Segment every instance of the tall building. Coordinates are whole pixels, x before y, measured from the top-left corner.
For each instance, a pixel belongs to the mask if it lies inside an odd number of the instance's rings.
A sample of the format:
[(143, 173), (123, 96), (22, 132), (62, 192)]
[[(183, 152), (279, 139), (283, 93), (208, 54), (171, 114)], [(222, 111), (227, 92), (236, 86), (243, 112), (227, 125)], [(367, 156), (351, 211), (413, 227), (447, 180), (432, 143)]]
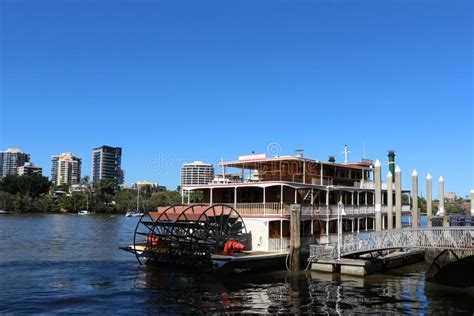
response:
[(24, 175), (31, 176), (42, 175), (42, 169), (41, 167), (33, 166), (35, 165), (31, 162), (25, 162), (23, 166), (17, 167), (17, 174), (20, 176)]
[(185, 185), (206, 184), (206, 185), (212, 181), (214, 177), (214, 169), (213, 165), (200, 161), (195, 161), (191, 163), (186, 163), (182, 165), (181, 172), (181, 186)]
[(59, 159), (59, 155), (55, 155), (51, 156), (51, 182), (55, 185), (57, 185), (58, 164)]
[(66, 152), (58, 156), (52, 156), (51, 177), (52, 182), (56, 185), (62, 185), (64, 184), (70, 186), (79, 183), (81, 178), (81, 159), (70, 152)]
[(29, 154), (21, 152), (20, 148), (9, 148), (5, 151), (0, 151), (0, 178), (10, 175), (17, 175), (17, 169), (25, 164), (25, 162), (29, 162), (30, 158)]
[(457, 198), (457, 194), (454, 192), (447, 192), (449, 193), (445, 194), (445, 199), (449, 202), (455, 202)]
[(92, 182), (96, 183), (101, 180), (107, 179), (113, 181), (116, 187), (117, 188), (124, 183), (124, 173), (121, 167), (122, 147), (113, 147), (104, 145), (100, 147), (94, 148), (92, 154), (92, 169), (91, 173), (92, 177)]

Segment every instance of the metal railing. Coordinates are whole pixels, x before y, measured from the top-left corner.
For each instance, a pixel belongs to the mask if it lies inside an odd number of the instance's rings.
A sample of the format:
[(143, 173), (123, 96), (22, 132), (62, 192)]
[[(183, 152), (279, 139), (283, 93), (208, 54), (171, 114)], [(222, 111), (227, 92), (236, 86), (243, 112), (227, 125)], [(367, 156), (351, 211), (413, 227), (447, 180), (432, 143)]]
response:
[[(285, 252), (289, 251), (290, 247), (290, 239), (288, 238), (269, 238), (268, 243), (268, 250), (271, 252)], [(315, 236), (312, 236), (308, 237), (301, 237), (300, 241), (301, 243), (301, 249), (305, 250), (307, 251), (311, 245), (315, 243), (316, 242), (316, 238)]]
[[(378, 232), (365, 232), (343, 235), (340, 247), (340, 255), (344, 256), (357, 253), (365, 253), (384, 249), (407, 248), (436, 249), (469, 250), (474, 250), (474, 227), (438, 227), (434, 228), (410, 228), (389, 230), (385, 230)], [(322, 245), (310, 245), (310, 258), (315, 259), (325, 257), (337, 258), (338, 254), (338, 247), (337, 243)]]

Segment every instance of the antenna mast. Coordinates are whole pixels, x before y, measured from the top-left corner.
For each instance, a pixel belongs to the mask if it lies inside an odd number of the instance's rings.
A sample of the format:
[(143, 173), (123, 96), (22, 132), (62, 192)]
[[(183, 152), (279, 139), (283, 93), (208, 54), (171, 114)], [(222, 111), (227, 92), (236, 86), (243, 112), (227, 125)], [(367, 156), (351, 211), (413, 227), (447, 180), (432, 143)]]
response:
[(348, 146), (346, 144), (344, 147), (344, 151), (342, 152), (344, 155), (344, 162), (347, 163), (348, 163), (348, 154), (352, 152), (348, 150)]

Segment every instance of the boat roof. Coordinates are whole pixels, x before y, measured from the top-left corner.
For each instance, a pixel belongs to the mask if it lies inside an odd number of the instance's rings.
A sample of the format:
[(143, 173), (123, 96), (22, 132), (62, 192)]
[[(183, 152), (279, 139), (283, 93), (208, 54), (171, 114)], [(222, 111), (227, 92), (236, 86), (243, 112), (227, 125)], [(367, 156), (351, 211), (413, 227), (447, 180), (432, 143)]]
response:
[(257, 166), (267, 163), (276, 162), (282, 162), (286, 161), (291, 162), (297, 161), (298, 162), (304, 162), (320, 164), (356, 169), (363, 169), (365, 170), (372, 169), (372, 161), (368, 160), (359, 162), (353, 162), (341, 163), (317, 160), (300, 156), (286, 156), (264, 157), (261, 155), (251, 155), (244, 158), (232, 161), (218, 163), (220, 167), (228, 167), (244, 169), (257, 169)]

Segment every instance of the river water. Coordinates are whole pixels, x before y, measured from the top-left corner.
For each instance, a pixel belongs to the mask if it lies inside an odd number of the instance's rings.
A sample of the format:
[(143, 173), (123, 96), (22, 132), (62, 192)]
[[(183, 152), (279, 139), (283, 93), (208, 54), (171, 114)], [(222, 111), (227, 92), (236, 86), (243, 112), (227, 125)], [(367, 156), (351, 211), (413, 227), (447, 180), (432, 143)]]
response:
[(139, 266), (134, 256), (117, 248), (131, 243), (137, 219), (120, 216), (79, 216), (59, 215), (5, 215), (0, 217), (0, 313), (77, 313), (168, 314), (201, 312), (210, 313), (234, 312), (265, 313), (395, 313), (439, 314), (444, 313), (474, 313), (474, 290), (449, 287), (424, 281), (424, 264), (416, 264), (382, 274), (371, 275), (365, 278), (352, 278), (306, 272), (290, 274), (285, 271), (264, 271), (227, 274), (203, 273), (144, 266)]

